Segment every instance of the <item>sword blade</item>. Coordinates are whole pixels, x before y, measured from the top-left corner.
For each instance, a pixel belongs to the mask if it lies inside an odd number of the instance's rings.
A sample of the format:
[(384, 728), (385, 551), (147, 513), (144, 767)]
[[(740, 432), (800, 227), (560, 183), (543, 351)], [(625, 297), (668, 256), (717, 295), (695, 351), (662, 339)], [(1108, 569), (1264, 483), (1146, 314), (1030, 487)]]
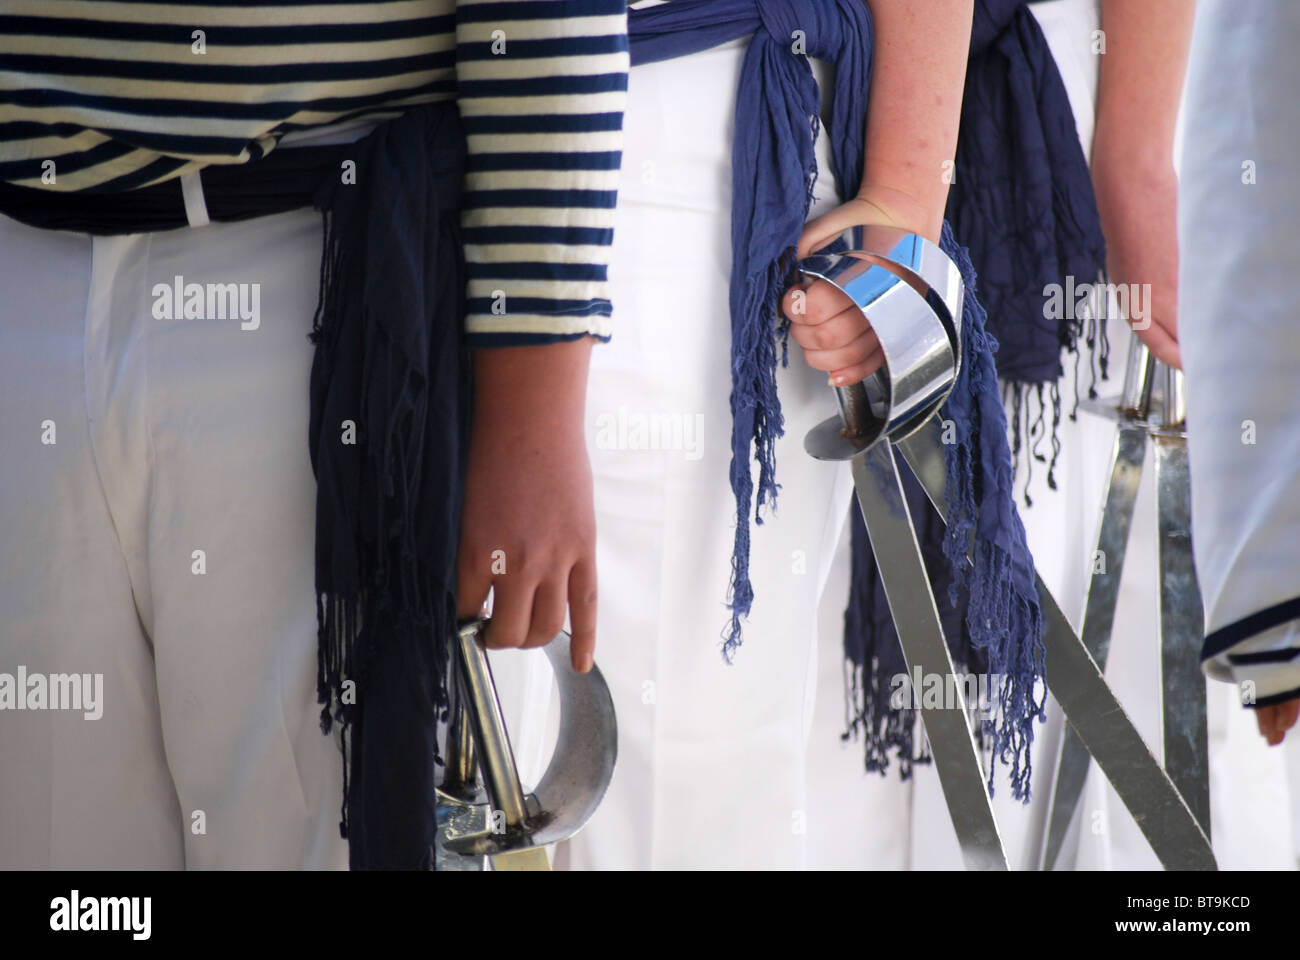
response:
[[(1119, 589), (1148, 436), (1144, 429), (1121, 425), (1116, 433), (1110, 474), (1102, 509), (1081, 632), (1083, 643), (1100, 670), (1105, 670)], [(1048, 835), (1041, 868), (1050, 870), (1056, 865), (1083, 789), (1091, 757), (1071, 724), (1065, 725), (1048, 814)]]
[(956, 676), (897, 471), (893, 450), (888, 443), (877, 443), (851, 462), (859, 507), (865, 522), (905, 658), (913, 669), (919, 668), (923, 675), (943, 677), (945, 689), (953, 689), (957, 698), (951, 709), (920, 709), (942, 789), (967, 869), (1006, 870), (1008, 865), (986, 788), (961, 686), (946, 679)]
[[(1110, 689), (1085, 646), (1074, 632), (1049, 591), (1036, 574), (1036, 583), (1045, 624), (1044, 639), (1048, 688), (1134, 818), (1162, 865), (1168, 870), (1217, 870), (1211, 844), (1173, 782), (1155, 759)], [(898, 445), (942, 518), (946, 519), (946, 468), (937, 419), (931, 419), (921, 430)]]
[(1192, 553), (1189, 480), (1186, 439), (1159, 435), (1154, 438), (1157, 492), (1161, 657), (1162, 723), (1165, 767), (1208, 837), (1210, 833), (1210, 803), (1208, 773), (1208, 740), (1205, 683), (1198, 656), (1204, 639), (1203, 608)]

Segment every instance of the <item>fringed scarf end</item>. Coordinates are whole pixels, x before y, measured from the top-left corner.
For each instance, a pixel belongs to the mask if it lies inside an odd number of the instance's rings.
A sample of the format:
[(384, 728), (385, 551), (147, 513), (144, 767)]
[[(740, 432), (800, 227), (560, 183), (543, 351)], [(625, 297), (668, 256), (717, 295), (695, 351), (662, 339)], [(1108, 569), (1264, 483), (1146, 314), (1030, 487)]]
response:
[(437, 724), (447, 715), (449, 639), (455, 628), (455, 540), (463, 486), (466, 392), (462, 323), (464, 269), (453, 203), (463, 178), (464, 142), (454, 105), (439, 104), (410, 111), (346, 149), (358, 168), (368, 173), (351, 184), (330, 178), (314, 198), (324, 224), (319, 300), (310, 338), (316, 347), (311, 374), (310, 453), (317, 480), (316, 571), (318, 646), (317, 690), (322, 732), (338, 727), (343, 755), (342, 835), (349, 839), (352, 868), (406, 868), (430, 865), (435, 826), (433, 774), (438, 763)]
[[(1006, 424), (992, 356), (997, 346), (984, 327), (985, 315), (975, 296), (975, 276), (966, 250), (958, 245), (945, 224), (944, 248), (959, 264), (966, 288), (962, 330), (966, 361), (948, 405), (962, 404), (964, 415), (952, 418), (968, 427), (947, 450), (947, 483), (948, 521), (942, 547), (953, 576), (948, 601), (957, 603), (959, 585), (967, 589), (966, 623), (972, 647), (983, 654), (989, 675), (1000, 678), (999, 700), (984, 724), (993, 755), (1008, 766), (1013, 797), (1028, 803), (1033, 719), (1042, 720), (1045, 697), (1041, 614), (1032, 580), (1032, 561), (1014, 508), (1012, 484), (1015, 478), (1004, 451)], [(1006, 514), (1002, 534), (1011, 537), (1006, 547), (995, 537), (980, 535), (979, 508)], [(989, 789), (993, 788), (994, 765), (989, 766)], [(1008, 548), (1017, 548), (1021, 555), (1014, 559)], [(977, 449), (980, 470), (974, 469)]]
[(914, 765), (928, 763), (931, 759), (925, 751), (919, 711), (891, 703), (894, 691), (891, 678), (884, 677), (879, 660), (873, 658), (869, 670), (845, 660), (846, 724), (841, 740), (861, 740), (864, 752), (864, 770), (885, 775), (893, 760), (897, 762), (901, 781), (910, 779)]
[[(788, 321), (780, 311), (780, 299), (797, 274), (793, 247), (772, 266), (746, 284), (745, 305), (741, 314), (748, 322), (733, 325), (733, 351), (731, 407), (733, 418), (732, 453), (730, 480), (737, 507), (737, 521), (727, 605), (733, 614), (723, 633), (723, 659), (730, 664), (742, 642), (742, 621), (750, 613), (755, 593), (748, 573), (751, 533), (749, 520), (752, 501), (754, 525), (763, 525), (765, 508), (775, 512), (780, 485), (776, 481), (776, 441), (784, 435), (784, 420), (778, 395), (777, 364), (788, 364)], [(752, 463), (758, 463), (759, 473), (756, 492), (752, 471)]]
[[(986, 714), (983, 729), (992, 753), (1007, 767), (1012, 797), (1027, 804), (1030, 799), (1031, 758), (1034, 720), (1045, 720), (1044, 647), (1042, 641), (1043, 623), (1040, 609), (1015, 591), (1011, 557), (991, 543), (979, 543), (971, 576), (967, 622), (973, 646), (985, 653), (989, 677), (997, 678), (997, 693)], [(993, 793), (995, 768), (991, 765), (988, 772), (988, 789)]]

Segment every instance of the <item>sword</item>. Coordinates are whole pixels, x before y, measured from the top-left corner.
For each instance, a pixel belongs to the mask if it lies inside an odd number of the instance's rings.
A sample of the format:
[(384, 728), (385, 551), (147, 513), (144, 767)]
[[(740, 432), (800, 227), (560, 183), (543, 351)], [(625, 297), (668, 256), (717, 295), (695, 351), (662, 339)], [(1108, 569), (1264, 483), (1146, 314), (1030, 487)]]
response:
[[(809, 431), (804, 448), (817, 459), (851, 460), (856, 490), (909, 667), (933, 672), (954, 673), (899, 482), (892, 446), (897, 446), (946, 523), (946, 463), (935, 415), (953, 387), (960, 364), (961, 279), (955, 265), (932, 243), (897, 230), (858, 227), (850, 231), (844, 253), (823, 252), (800, 263), (803, 274), (835, 285), (869, 316), (885, 358), (882, 369), (860, 384), (835, 389), (840, 414)], [(1169, 869), (1215, 869), (1210, 843), (1174, 783), (1156, 761), (1110, 691), (1084, 643), (1075, 634), (1041, 579), (1035, 576), (1046, 627), (1047, 684), (1089, 752), (1097, 759), (1163, 864)], [(921, 710), (945, 798), (968, 868), (1006, 866), (965, 711)]]
[[(1046, 672), (1047, 685), (1069, 722), (1129, 810), (1163, 866), (1170, 870), (1216, 870), (1217, 866), (1209, 840), (1173, 780), (1154, 757), (1106, 683), (1095, 661), (1072, 628), (1049, 590), (1036, 573), (1036, 584), (1045, 624)], [(937, 424), (928, 424), (918, 435), (901, 442), (902, 453), (942, 517), (946, 517), (945, 485), (946, 467)]]
[[(805, 439), (805, 450), (818, 460), (850, 460), (858, 505), (865, 522), (904, 655), (910, 667), (932, 676), (957, 678), (904, 495), (890, 440), (909, 435), (932, 417), (950, 393), (960, 365), (960, 318), (964, 293), (958, 269), (939, 249), (916, 235), (890, 228), (856, 228), (846, 253), (817, 255), (800, 263), (803, 274), (838, 287), (868, 313), (885, 357), (885, 367), (862, 383), (836, 389), (839, 413), (811, 430)], [(961, 683), (952, 683), (955, 709), (921, 706), (920, 710), (944, 797), (966, 867), (973, 870), (1007, 870), (1008, 864), (985, 782)]]
[[(909, 665), (925, 674), (956, 678), (957, 672), (949, 654), (931, 587), (926, 575), (892, 451), (888, 444), (877, 444), (851, 462), (859, 507), (866, 523), (904, 655)], [(941, 786), (966, 867), (973, 870), (1007, 870), (1008, 864), (984, 780), (962, 684), (951, 684), (957, 702), (952, 709), (920, 707)]]
[[(1192, 557), (1189, 490), (1186, 454), (1185, 411), (1181, 374), (1156, 360), (1134, 334), (1131, 342), (1123, 390), (1119, 401), (1085, 401), (1085, 410), (1117, 421), (1116, 445), (1102, 514), (1096, 555), (1105, 561), (1106, 569), (1094, 568), (1090, 578), (1083, 629), (1084, 641), (1101, 669), (1105, 667), (1129, 530), (1147, 443), (1153, 447), (1157, 488), (1157, 550), (1160, 578), (1161, 692), (1164, 765), (1208, 837), (1210, 829), (1206, 708), (1198, 654), (1203, 635), (1202, 605)], [(1057, 769), (1042, 867), (1049, 870), (1057, 861), (1081, 793), (1088, 766), (1088, 756), (1071, 727), (1067, 726)]]
[(1209, 837), (1210, 833), (1207, 703), (1199, 655), (1204, 639), (1203, 603), (1194, 564), (1191, 531), (1190, 481), (1185, 428), (1185, 406), (1181, 371), (1158, 364), (1164, 375), (1163, 408), (1163, 429), (1154, 433), (1158, 521), (1158, 546), (1161, 592), (1160, 618), (1161, 658), (1162, 730), (1165, 766)]
[[(1147, 441), (1146, 431), (1129, 417), (1121, 417), (1111, 457), (1111, 468), (1101, 511), (1100, 525), (1081, 629), (1082, 641), (1101, 672), (1105, 669), (1135, 503), (1138, 491)], [(1048, 815), (1048, 834), (1041, 867), (1050, 870), (1056, 865), (1086, 780), (1091, 757), (1071, 725), (1066, 723), (1055, 773)], [(1146, 409), (1151, 389), (1150, 368), (1138, 351), (1130, 350), (1121, 408), (1126, 413)], [(1098, 557), (1106, 564), (1101, 570), (1096, 566)]]
[(485, 620), (474, 620), (461, 625), (453, 652), (457, 673), (457, 701), (447, 733), (447, 773), (437, 791), (438, 817), (437, 859), (440, 869), (481, 870), (485, 859), (494, 870), (550, 870), (546, 847), (576, 834), (593, 815), (611, 782), (617, 755), (617, 729), (612, 698), (598, 667), (579, 675), (570, 666), (570, 636), (562, 631), (544, 649), (560, 692), (560, 727), (554, 754), (534, 793), (524, 794), (481, 635)]

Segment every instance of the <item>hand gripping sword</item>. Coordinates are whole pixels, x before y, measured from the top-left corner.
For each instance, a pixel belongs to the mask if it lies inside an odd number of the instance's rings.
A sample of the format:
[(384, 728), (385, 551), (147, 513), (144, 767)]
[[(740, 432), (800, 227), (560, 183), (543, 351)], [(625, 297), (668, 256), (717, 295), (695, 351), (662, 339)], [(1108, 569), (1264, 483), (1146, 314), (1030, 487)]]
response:
[(437, 793), (438, 834), (435, 853), (439, 870), (483, 870), (485, 858), (494, 870), (550, 870), (546, 846), (574, 836), (595, 812), (613, 776), (617, 753), (617, 727), (611, 694), (597, 667), (582, 675), (571, 667), (569, 634), (561, 632), (544, 648), (560, 694), (559, 734), (553, 756), (535, 791), (524, 795), (481, 635), (485, 619), (464, 622), (458, 632), (452, 655), (457, 676), (446, 747), (446, 773)]
[[(800, 263), (803, 275), (828, 282), (849, 297), (869, 318), (885, 359), (881, 369), (861, 383), (835, 389), (840, 413), (809, 431), (804, 449), (818, 460), (850, 460), (857, 497), (904, 653), (911, 671), (947, 677), (955, 674), (901, 484), (896, 448), (946, 522), (946, 464), (936, 415), (954, 386), (962, 360), (960, 323), (965, 292), (957, 266), (930, 241), (894, 228), (856, 227), (845, 234), (845, 252), (822, 252)], [(1210, 843), (1172, 780), (1160, 766), (1106, 684), (1093, 659), (1038, 576), (1036, 581), (1045, 623), (1046, 683), (1087, 750), (1098, 761), (1166, 869), (1215, 869)], [(968, 869), (1007, 869), (1008, 865), (987, 790), (960, 684), (954, 684), (959, 709), (924, 708), (921, 713), (948, 809)]]

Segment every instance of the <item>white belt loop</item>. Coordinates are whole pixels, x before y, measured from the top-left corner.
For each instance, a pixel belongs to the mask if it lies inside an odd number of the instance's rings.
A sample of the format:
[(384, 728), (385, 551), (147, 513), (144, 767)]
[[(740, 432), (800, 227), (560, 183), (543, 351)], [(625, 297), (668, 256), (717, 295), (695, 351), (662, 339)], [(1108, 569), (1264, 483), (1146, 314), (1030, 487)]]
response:
[(183, 197), (187, 219), (191, 227), (200, 227), (206, 225), (210, 222), (200, 178), (200, 172), (196, 170), (182, 175), (180, 179)]

